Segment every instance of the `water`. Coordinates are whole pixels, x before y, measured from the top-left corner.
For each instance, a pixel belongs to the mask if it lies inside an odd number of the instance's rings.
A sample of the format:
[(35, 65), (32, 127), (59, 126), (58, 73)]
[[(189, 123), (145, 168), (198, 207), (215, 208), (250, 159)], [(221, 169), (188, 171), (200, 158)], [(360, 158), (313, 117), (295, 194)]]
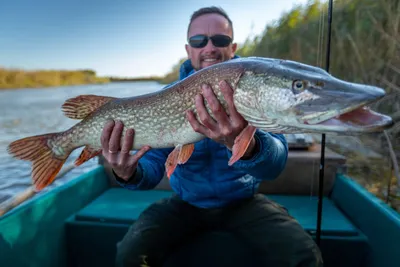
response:
[[(41, 89), (24, 89), (0, 91), (0, 203), (19, 193), (32, 185), (30, 176), (31, 168), (31, 163), (12, 158), (7, 152), (7, 147), (9, 143), (17, 139), (33, 135), (66, 130), (79, 121), (70, 119), (64, 116), (61, 110), (61, 106), (66, 99), (82, 94), (86, 94), (105, 95), (117, 97), (125, 97), (143, 94), (156, 91), (164, 86), (155, 82), (126, 82), (124, 83), (113, 83), (102, 85), (91, 85), (64, 87), (56, 87)], [(97, 166), (97, 159), (95, 158), (72, 170), (49, 186), (40, 193), (43, 193), (69, 181)], [(79, 155), (82, 148), (75, 150), (70, 156), (64, 166), (70, 165)]]

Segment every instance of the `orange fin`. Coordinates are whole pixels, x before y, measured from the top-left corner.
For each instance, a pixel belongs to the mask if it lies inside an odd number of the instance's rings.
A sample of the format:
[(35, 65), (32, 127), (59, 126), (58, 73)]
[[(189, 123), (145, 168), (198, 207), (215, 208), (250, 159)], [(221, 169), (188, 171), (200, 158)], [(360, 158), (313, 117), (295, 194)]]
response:
[(232, 150), (232, 155), (228, 163), (230, 167), (232, 165), (241, 158), (242, 158), (248, 147), (256, 131), (256, 127), (249, 125), (248, 124), (244, 130), (236, 137)]
[(62, 106), (62, 110), (67, 117), (73, 119), (82, 119), (84, 118), (97, 109), (106, 103), (116, 98), (112, 97), (92, 95), (79, 95), (79, 96), (66, 100)]
[(97, 150), (93, 148), (88, 145), (85, 146), (85, 147), (78, 158), (74, 161), (75, 166), (79, 166), (89, 160), (100, 154), (102, 152), (102, 148)]
[(194, 144), (186, 144), (184, 145), (177, 145), (174, 149), (168, 156), (165, 166), (168, 179), (169, 178), (170, 178), (175, 169), (178, 164), (185, 164), (192, 154), (194, 150)]
[(186, 144), (184, 145), (183, 145), (178, 156), (178, 164), (185, 164), (188, 160), (192, 154), (194, 150), (194, 144)]
[(60, 170), (73, 149), (69, 149), (65, 146), (55, 148), (59, 155), (55, 155), (52, 148), (47, 144), (51, 144), (57, 137), (59, 135), (64, 133), (49, 133), (51, 134), (38, 135), (17, 140), (11, 143), (8, 147), (8, 153), (12, 154), (16, 158), (27, 160), (32, 162), (32, 179), (36, 191), (40, 191), (47, 186), (51, 184)]
[(168, 180), (174, 171), (178, 163), (178, 159), (179, 151), (176, 146), (175, 149), (169, 154), (165, 164), (166, 172), (168, 178)]

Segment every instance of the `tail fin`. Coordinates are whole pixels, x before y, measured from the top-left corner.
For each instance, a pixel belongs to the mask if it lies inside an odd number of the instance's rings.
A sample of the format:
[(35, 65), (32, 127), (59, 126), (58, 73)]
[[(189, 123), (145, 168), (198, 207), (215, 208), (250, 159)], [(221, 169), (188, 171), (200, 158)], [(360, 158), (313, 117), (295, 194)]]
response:
[(59, 147), (55, 154), (49, 141), (56, 140), (57, 136), (64, 134), (62, 133), (51, 133), (47, 134), (28, 137), (14, 141), (8, 147), (8, 153), (22, 160), (27, 160), (32, 162), (32, 179), (36, 191), (40, 191), (47, 186), (52, 183), (68, 157), (74, 149), (67, 146)]

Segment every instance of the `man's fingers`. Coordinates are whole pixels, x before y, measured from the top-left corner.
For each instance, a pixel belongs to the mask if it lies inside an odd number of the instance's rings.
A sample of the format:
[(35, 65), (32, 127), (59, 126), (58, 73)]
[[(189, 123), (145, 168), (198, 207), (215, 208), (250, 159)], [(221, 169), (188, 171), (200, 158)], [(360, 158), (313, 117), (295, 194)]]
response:
[(227, 82), (223, 80), (219, 83), (221, 92), (222, 92), (224, 98), (227, 103), (228, 109), (229, 109), (229, 113), (232, 114), (232, 112), (235, 112), (236, 114), (236, 110), (234, 106), (233, 95), (233, 91), (232, 89)]
[(188, 110), (186, 113), (187, 117), (187, 118), (193, 129), (195, 131), (204, 135), (208, 135), (207, 134), (208, 129), (203, 125), (199, 123), (199, 122), (194, 115), (193, 112)]
[(131, 166), (135, 165), (140, 159), (141, 158), (152, 148), (149, 146), (144, 146), (132, 156), (131, 155), (129, 165)]
[(130, 155), (130, 151), (132, 148), (134, 137), (134, 131), (133, 129), (129, 129), (127, 130), (122, 143), (120, 155), (119, 160), (119, 164), (123, 167), (126, 163)]
[(204, 99), (201, 95), (197, 95), (195, 98), (195, 103), (197, 112), (200, 120), (202, 124), (208, 128), (212, 131), (214, 131), (218, 128), (217, 127), (215, 120), (211, 117), (206, 108), (204, 104)]
[(220, 127), (224, 127), (228, 126), (228, 121), (229, 119), (225, 110), (212, 90), (208, 85), (204, 84), (202, 87), (204, 97), (206, 98), (208, 105), (209, 103), (210, 108)]
[(118, 121), (114, 123), (116, 124), (115, 125), (110, 137), (109, 144), (109, 149), (110, 153), (114, 152), (117, 153), (120, 147), (120, 141), (123, 128), (123, 126), (122, 122)]
[(109, 141), (111, 134), (113, 130), (114, 125), (114, 121), (108, 121), (105, 125), (102, 131), (102, 134), (100, 139), (102, 147), (103, 152), (103, 156), (105, 156), (108, 154), (109, 146)]
[(220, 88), (224, 98), (227, 103), (227, 107), (231, 121), (231, 125), (236, 128), (245, 126), (245, 120), (241, 114), (237, 112), (235, 105), (234, 106), (233, 94), (234, 92), (230, 85), (225, 81), (222, 81), (218, 84), (220, 84)]
[(203, 94), (207, 101), (209, 105), (211, 110), (215, 113), (216, 113), (220, 112), (223, 108), (219, 102), (211, 88), (207, 84), (203, 84), (202, 86), (202, 90)]
[(118, 152), (120, 148), (122, 129), (123, 131), (123, 126), (122, 122), (118, 121), (116, 121), (112, 132), (110, 137), (108, 147), (109, 147), (108, 151), (109, 155), (108, 160), (111, 165), (114, 166), (118, 164)]
[(235, 106), (233, 96), (234, 92), (230, 85), (225, 81), (224, 80), (219, 83), (220, 84), (220, 88), (224, 98), (227, 103), (227, 106), (230, 116), (236, 118), (243, 118), (237, 111)]

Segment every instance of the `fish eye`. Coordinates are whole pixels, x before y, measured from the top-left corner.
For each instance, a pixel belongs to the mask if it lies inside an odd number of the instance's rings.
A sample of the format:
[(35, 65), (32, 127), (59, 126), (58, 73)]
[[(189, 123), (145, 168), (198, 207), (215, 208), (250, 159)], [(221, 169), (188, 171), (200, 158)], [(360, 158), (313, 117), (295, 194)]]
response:
[(293, 81), (292, 85), (292, 89), (295, 94), (300, 93), (306, 88), (306, 82), (302, 80), (296, 80), (294, 81)]

